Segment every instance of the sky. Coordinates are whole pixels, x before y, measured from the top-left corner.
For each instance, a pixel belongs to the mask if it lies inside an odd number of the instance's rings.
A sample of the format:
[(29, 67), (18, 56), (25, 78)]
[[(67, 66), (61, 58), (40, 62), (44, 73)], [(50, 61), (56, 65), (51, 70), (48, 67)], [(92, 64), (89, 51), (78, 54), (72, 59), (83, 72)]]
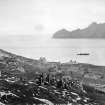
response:
[(96, 22), (101, 23), (105, 22), (105, 0), (0, 0), (0, 35), (34, 35), (38, 37), (44, 36), (48, 37), (58, 30), (64, 28), (68, 30), (74, 30), (74, 29), (87, 27), (92, 22)]

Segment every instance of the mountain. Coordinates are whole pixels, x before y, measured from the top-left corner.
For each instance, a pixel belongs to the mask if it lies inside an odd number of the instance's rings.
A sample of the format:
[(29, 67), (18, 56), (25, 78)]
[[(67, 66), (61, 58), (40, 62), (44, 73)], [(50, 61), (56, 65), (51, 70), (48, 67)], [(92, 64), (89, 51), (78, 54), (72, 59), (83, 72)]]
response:
[(54, 33), (53, 38), (66, 38), (64, 39), (69, 38), (105, 38), (105, 23), (101, 23), (99, 24), (95, 22), (94, 22), (87, 27), (83, 29), (78, 29), (71, 31), (65, 30), (67, 29), (62, 29)]

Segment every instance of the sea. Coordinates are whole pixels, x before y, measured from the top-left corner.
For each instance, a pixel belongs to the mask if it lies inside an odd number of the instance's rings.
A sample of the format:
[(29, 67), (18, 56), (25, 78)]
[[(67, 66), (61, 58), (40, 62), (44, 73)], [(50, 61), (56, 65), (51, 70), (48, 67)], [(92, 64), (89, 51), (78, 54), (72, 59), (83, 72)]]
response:
[[(35, 59), (39, 59), (40, 57), (44, 57), (48, 60), (47, 61), (56, 62), (60, 62), (67, 63), (65, 62), (75, 61), (79, 63), (87, 63), (96, 65), (100, 65), (105, 66), (105, 39), (62, 39), (44, 38), (37, 38), (34, 36), (15, 36), (13, 37), (1, 37), (0, 40), (0, 48), (15, 54), (30, 58)], [(89, 55), (77, 55), (80, 53), (89, 53)]]

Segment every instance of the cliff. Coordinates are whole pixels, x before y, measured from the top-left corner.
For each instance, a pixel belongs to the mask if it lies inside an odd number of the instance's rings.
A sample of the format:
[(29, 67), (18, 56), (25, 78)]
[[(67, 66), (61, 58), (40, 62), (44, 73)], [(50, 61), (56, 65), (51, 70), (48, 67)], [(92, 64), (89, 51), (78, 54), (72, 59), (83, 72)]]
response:
[(99, 24), (95, 22), (94, 22), (87, 27), (83, 29), (78, 29), (71, 31), (67, 31), (66, 29), (62, 29), (54, 33), (53, 38), (105, 38), (105, 23), (101, 23)]

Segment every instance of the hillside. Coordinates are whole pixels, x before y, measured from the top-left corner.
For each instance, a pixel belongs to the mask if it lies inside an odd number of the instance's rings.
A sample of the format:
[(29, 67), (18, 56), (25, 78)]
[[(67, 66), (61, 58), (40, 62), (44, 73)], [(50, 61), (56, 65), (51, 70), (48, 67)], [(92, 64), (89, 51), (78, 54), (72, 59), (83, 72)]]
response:
[(46, 72), (48, 68), (47, 69), (46, 65), (43, 64), (39, 61), (41, 60), (37, 60), (24, 57), (11, 53), (7, 51), (5, 51), (1, 49), (0, 50), (0, 71), (2, 72), (6, 71), (5, 72), (13, 73), (17, 73), (17, 72), (21, 74), (25, 73), (38, 72)]
[(105, 76), (105, 66), (97, 66), (95, 65), (82, 63), (74, 64), (61, 63), (55, 62), (47, 62), (43, 63), (42, 61), (33, 59), (28, 58), (16, 55), (17, 54), (13, 54), (9, 52), (5, 51), (1, 49), (0, 50), (0, 70), (2, 73), (7, 72), (10, 74), (11, 74), (11, 73), (15, 75), (19, 74), (18, 75), (24, 74), (29, 76), (27, 77), (33, 77), (32, 74), (34, 75), (34, 73), (39, 72), (44, 72), (49, 73), (49, 72), (53, 73), (53, 72), (57, 73), (57, 71), (61, 70), (63, 72), (69, 72), (67, 71), (72, 72), (70, 71), (77, 73), (79, 72), (81, 74), (85, 72), (86, 71), (90, 72), (88, 73), (93, 73), (93, 74), (98, 76), (98, 75), (103, 77), (104, 80)]
[(95, 22), (94, 22), (87, 27), (83, 29), (78, 29), (71, 31), (65, 30), (67, 29), (62, 29), (54, 33), (53, 38), (59, 38), (57, 39), (61, 38), (65, 38), (63, 39), (70, 38), (105, 38), (105, 23), (101, 23), (99, 24)]
[(72, 105), (105, 105), (105, 90), (104, 86), (105, 82), (105, 66), (98, 66), (90, 64), (79, 63), (75, 64), (62, 63), (54, 62), (41, 62), (40, 59), (38, 60), (31, 59), (13, 54), (9, 52), (5, 51), (1, 49), (0, 52), (0, 105), (24, 105), (45, 104), (51, 105), (58, 104), (68, 104), (68, 103)]

